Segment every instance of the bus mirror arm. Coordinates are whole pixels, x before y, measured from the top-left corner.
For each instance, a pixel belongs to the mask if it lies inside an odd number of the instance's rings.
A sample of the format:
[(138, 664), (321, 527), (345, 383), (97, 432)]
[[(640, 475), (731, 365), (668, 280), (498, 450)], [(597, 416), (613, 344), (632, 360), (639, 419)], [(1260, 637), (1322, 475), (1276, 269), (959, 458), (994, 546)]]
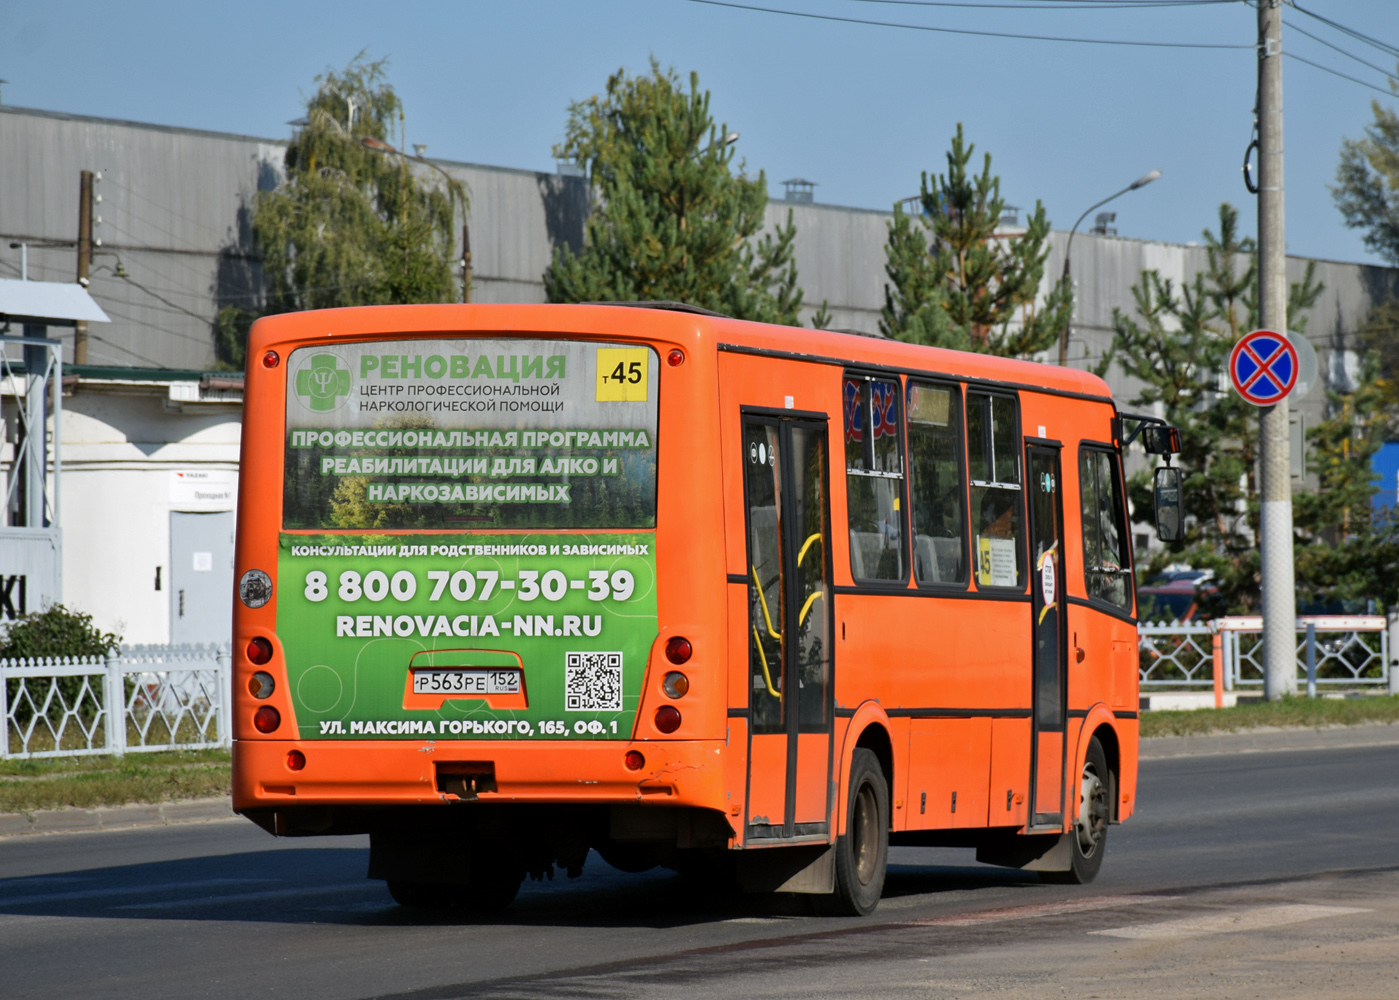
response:
[[(1169, 425), (1161, 418), (1148, 415), (1121, 413), (1114, 420), (1115, 437), (1121, 441), (1121, 448), (1124, 452), (1140, 435), (1145, 450), (1148, 454), (1169, 456), (1182, 452), (1180, 428)], [(1123, 421), (1133, 421), (1137, 424), (1130, 434), (1123, 437)]]

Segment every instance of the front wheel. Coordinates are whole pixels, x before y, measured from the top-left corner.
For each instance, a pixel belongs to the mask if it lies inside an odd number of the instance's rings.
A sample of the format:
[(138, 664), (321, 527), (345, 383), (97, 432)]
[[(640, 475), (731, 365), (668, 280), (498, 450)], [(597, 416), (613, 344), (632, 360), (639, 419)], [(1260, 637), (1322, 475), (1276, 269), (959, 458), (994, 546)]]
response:
[(1067, 835), (1070, 841), (1071, 867), (1068, 871), (1040, 872), (1041, 881), (1059, 884), (1086, 884), (1093, 881), (1101, 867), (1106, 847), (1106, 839), (1111, 807), (1109, 800), (1109, 773), (1104, 752), (1099, 741), (1095, 737), (1090, 740), (1081, 777), (1081, 796), (1078, 815), (1072, 829)]
[(886, 875), (890, 818), (888, 785), (877, 757), (868, 749), (856, 749), (852, 756), (847, 810), (846, 833), (838, 838), (835, 845), (835, 889), (828, 906), (833, 913), (863, 916), (873, 912), (880, 899)]

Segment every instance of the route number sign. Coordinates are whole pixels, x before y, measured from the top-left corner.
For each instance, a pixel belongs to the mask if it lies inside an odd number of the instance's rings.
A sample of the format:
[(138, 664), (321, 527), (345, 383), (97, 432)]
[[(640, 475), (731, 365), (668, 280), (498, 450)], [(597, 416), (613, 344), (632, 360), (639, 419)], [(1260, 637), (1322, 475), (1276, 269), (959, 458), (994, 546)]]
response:
[(1259, 407), (1275, 404), (1285, 398), (1297, 382), (1299, 367), (1297, 351), (1285, 336), (1270, 330), (1254, 330), (1239, 340), (1232, 350), (1229, 361), (1229, 373), (1233, 386), (1244, 400)]

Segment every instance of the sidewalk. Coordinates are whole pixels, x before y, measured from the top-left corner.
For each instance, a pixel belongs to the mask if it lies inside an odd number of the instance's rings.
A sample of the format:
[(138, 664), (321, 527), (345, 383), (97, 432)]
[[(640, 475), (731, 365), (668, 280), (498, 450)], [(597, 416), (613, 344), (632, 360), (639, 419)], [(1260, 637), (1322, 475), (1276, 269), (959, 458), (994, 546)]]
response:
[(155, 804), (138, 804), (107, 808), (42, 810), (29, 813), (0, 813), (0, 837), (18, 835), (106, 830), (155, 826), (229, 818), (233, 816), (230, 797), (221, 796), (216, 798), (195, 799)]
[(1292, 750), (1331, 749), (1399, 745), (1399, 724), (1383, 725), (1333, 726), (1320, 729), (1261, 727), (1233, 732), (1188, 736), (1143, 738), (1140, 742), (1140, 759), (1146, 759), (1200, 755), (1211, 755)]
[[(1336, 726), (1323, 729), (1281, 728), (1259, 728), (1239, 732), (1179, 737), (1154, 737), (1141, 739), (1140, 759), (1314, 749), (1399, 746), (1399, 724), (1366, 726)], [(156, 804), (141, 804), (109, 808), (44, 810), (26, 814), (0, 812), (0, 838), (19, 835), (108, 830), (165, 825), (232, 818), (231, 801), (227, 796)]]

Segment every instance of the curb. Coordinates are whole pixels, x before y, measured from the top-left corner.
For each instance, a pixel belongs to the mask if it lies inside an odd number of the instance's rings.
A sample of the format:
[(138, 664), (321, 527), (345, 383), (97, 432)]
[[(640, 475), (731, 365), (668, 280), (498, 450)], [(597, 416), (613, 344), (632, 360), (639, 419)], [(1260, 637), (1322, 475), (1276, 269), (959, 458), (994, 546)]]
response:
[[(1323, 729), (1264, 728), (1236, 732), (1177, 737), (1149, 737), (1140, 739), (1140, 760), (1280, 751), (1399, 746), (1399, 724), (1366, 726), (1336, 726)], [(232, 819), (231, 797), (222, 797), (104, 808), (43, 810), (30, 813), (0, 813), (0, 837), (73, 832), (91, 832)]]
[(71, 832), (87, 832), (157, 826), (233, 818), (230, 797), (222, 797), (91, 809), (69, 809), (41, 810), (28, 813), (0, 813), (0, 837)]
[(1379, 724), (1375, 725), (1336, 726), (1314, 729), (1263, 727), (1246, 730), (1189, 736), (1149, 737), (1140, 739), (1139, 759), (1155, 759), (1188, 756), (1203, 756), (1295, 750), (1346, 749), (1399, 745), (1399, 724)]

